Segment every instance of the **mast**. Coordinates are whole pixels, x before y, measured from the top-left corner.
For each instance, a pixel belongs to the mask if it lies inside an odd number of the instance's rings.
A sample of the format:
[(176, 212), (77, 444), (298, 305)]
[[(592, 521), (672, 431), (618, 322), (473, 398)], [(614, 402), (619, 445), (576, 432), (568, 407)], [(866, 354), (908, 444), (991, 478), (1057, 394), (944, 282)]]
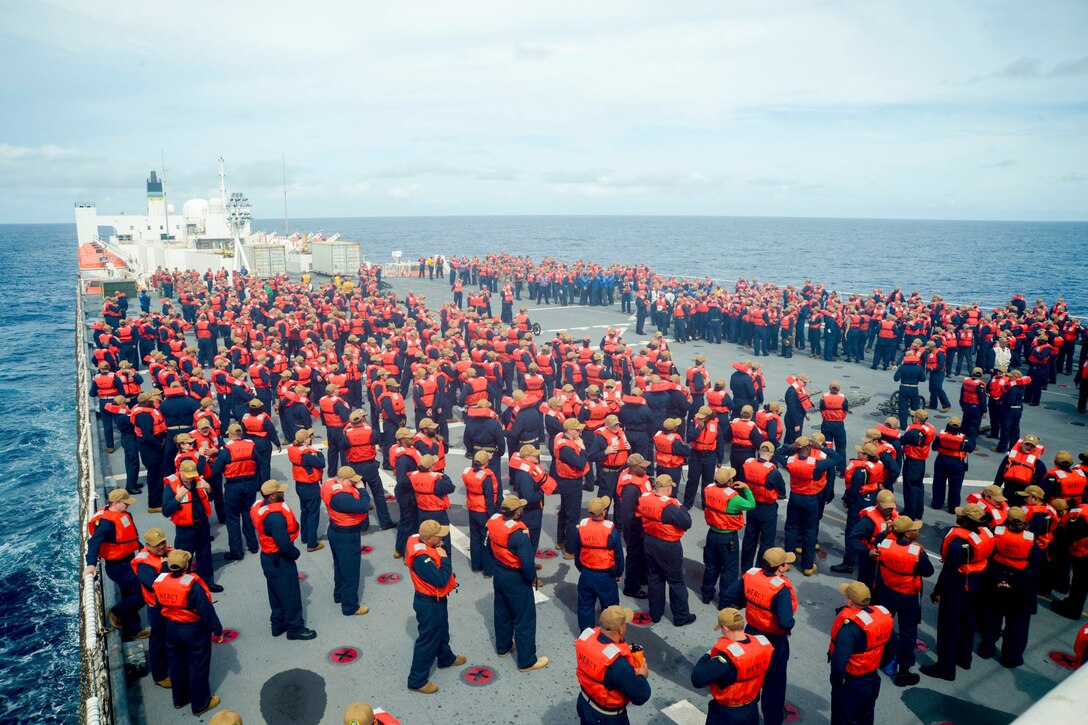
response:
[(164, 151), (160, 150), (161, 157), (162, 175), (163, 208), (165, 221), (165, 235), (163, 238), (167, 240), (171, 238), (169, 223), (169, 208), (166, 191), (166, 181), (165, 183), (166, 173)]
[(225, 182), (224, 159), (221, 155), (219, 158), (218, 156), (219, 180), (219, 190), (224, 209), (227, 201)]
[(283, 187), (284, 205), (285, 239), (290, 237), (288, 216), (287, 195), (287, 183), (285, 157), (285, 152), (282, 152)]

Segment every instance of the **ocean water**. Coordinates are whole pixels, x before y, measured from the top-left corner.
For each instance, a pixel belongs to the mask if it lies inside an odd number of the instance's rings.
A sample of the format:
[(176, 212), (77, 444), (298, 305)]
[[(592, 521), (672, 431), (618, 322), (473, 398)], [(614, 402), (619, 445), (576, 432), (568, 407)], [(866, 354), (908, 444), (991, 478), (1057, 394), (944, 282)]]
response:
[[(715, 217), (555, 216), (501, 217), (408, 217), (309, 219), (291, 221), (291, 230), (339, 232), (344, 239), (362, 242), (364, 254), (373, 262), (390, 262), (389, 250), (403, 250), (405, 261), (436, 253), (480, 255), (497, 249), (517, 254), (610, 262), (646, 262), (664, 274), (709, 276), (731, 282), (741, 277), (799, 284), (809, 277), (842, 292), (901, 287), (905, 292), (938, 293), (951, 301), (992, 306), (1004, 303), (1016, 291), (1032, 300), (1039, 295), (1050, 301), (1063, 294), (1075, 315), (1088, 315), (1088, 222), (1065, 223)], [(256, 220), (254, 228), (283, 233), (284, 220)]]
[[(841, 291), (900, 288), (944, 295), (949, 300), (997, 305), (1017, 291), (1051, 301), (1062, 294), (1075, 314), (1088, 315), (1088, 223), (1042, 223), (675, 217), (431, 217), (427, 218), (356, 218), (295, 220), (291, 230), (320, 231), (360, 242), (370, 261), (388, 261), (390, 250), (401, 249), (406, 260), (433, 253), (477, 255), (493, 251), (609, 262), (644, 262), (669, 275), (710, 275), (728, 281), (743, 277), (799, 284), (808, 276)], [(77, 580), (80, 564), (77, 526), (74, 355), (76, 252), (74, 223), (38, 225), (0, 225), (0, 247), (6, 255), (0, 274), (0, 394), (6, 415), (0, 417), (0, 496), (5, 502), (0, 523), (0, 595), (6, 614), (0, 622), (0, 693), (0, 722), (69, 722), (78, 711), (79, 675)], [(258, 220), (254, 228), (282, 232), (283, 220)]]
[(0, 620), (0, 693), (0, 722), (73, 722), (79, 709), (78, 587), (79, 565), (79, 537), (74, 521), (78, 518), (74, 360), (76, 257), (73, 224), (0, 225), (0, 247), (5, 255), (0, 274), (0, 408), (6, 413), (0, 417), (0, 497), (4, 502), (0, 525), (0, 598), (5, 614)]

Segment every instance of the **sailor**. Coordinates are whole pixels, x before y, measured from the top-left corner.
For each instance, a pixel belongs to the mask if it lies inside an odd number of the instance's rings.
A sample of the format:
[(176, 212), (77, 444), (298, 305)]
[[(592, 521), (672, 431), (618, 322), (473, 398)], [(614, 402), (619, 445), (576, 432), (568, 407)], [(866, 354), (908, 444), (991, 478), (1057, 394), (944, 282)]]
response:
[(261, 484), (261, 499), (255, 502), (250, 510), (251, 519), (258, 537), (261, 553), (261, 564), (265, 578), (271, 613), (270, 619), (272, 635), (277, 637), (286, 632), (288, 640), (308, 640), (316, 638), (316, 632), (305, 627), (297, 567), (295, 563), (301, 553), (293, 543), (298, 537), (299, 527), (293, 512), (284, 502), (284, 494), (288, 487), (273, 478)]
[(899, 428), (905, 429), (908, 423), (910, 411), (921, 408), (922, 401), (920, 393), (920, 383), (926, 381), (926, 372), (917, 353), (917, 348), (912, 348), (904, 356), (902, 361), (895, 371), (892, 379), (899, 382), (898, 399), (898, 408)]
[(1030, 485), (1038, 485), (1042, 483), (1046, 472), (1038, 437), (1033, 434), (1028, 434), (1015, 444), (999, 465), (994, 483), (1003, 486), (1005, 497), (1015, 501), (1016, 495)]
[(244, 557), (243, 546), (243, 534), (250, 553), (258, 553), (258, 541), (249, 512), (256, 497), (258, 488), (256, 451), (254, 441), (243, 438), (243, 427), (234, 422), (227, 427), (228, 438), (212, 466), (212, 476), (222, 474), (224, 481), (224, 498), (229, 551), (224, 557), (230, 561), (240, 560)]
[(1034, 534), (1028, 530), (1025, 512), (1021, 507), (1010, 507), (1005, 525), (994, 528), (994, 552), (983, 576), (983, 588), (979, 599), (987, 604), (979, 608), (978, 624), (980, 639), (976, 652), (982, 659), (989, 659), (997, 655), (996, 640), (1002, 638), (1000, 663), (1007, 668), (1014, 668), (1023, 664), (1023, 654), (1028, 642), (1031, 617), (1037, 610), (1036, 582), (1041, 566), (1042, 554)]
[(324, 454), (313, 446), (314, 432), (311, 428), (296, 431), (293, 442), (288, 449), (288, 458), (291, 464), (292, 474), (299, 500), (299, 518), (301, 539), (306, 545), (308, 551), (317, 551), (325, 546), (319, 543), (317, 533), (321, 508), (320, 486), (325, 463)]
[(902, 471), (904, 504), (903, 513), (915, 520), (921, 520), (924, 510), (924, 482), (926, 463), (930, 453), (932, 444), (937, 434), (936, 428), (928, 422), (928, 412), (922, 409), (911, 411), (912, 423), (901, 435), (900, 440), (903, 451)]
[(871, 605), (870, 588), (858, 581), (839, 585), (839, 592), (845, 596), (844, 606), (838, 610), (838, 615), (832, 627), (829, 651), (831, 694), (831, 723), (873, 723), (880, 686), (879, 668), (883, 652), (892, 635), (894, 623), (893, 615), (883, 606)]
[(755, 508), (747, 512), (740, 562), (741, 569), (745, 571), (753, 566), (757, 559), (761, 559), (766, 550), (775, 544), (777, 533), (779, 504), (778, 500), (785, 497), (786, 491), (785, 481), (772, 459), (775, 445), (765, 440), (758, 448), (757, 456), (746, 460), (744, 464), (741, 479), (747, 483), (755, 501)]
[(964, 434), (974, 442), (977, 438), (982, 418), (988, 416), (986, 384), (982, 379), (983, 371), (981, 367), (974, 367), (971, 377), (964, 379), (961, 386), (960, 403), (962, 414), (962, 423)]
[(368, 528), (369, 497), (362, 479), (350, 466), (341, 466), (336, 473), (336, 477), (327, 480), (321, 484), (320, 494), (329, 518), (327, 535), (332, 553), (334, 566), (334, 580), (333, 601), (341, 605), (341, 611), (345, 616), (364, 615), (369, 611), (368, 607), (359, 603), (359, 592), (361, 557), (361, 532)]
[(632, 447), (620, 424), (618, 415), (610, 414), (604, 418), (604, 424), (596, 430), (590, 441), (588, 458), (597, 464), (597, 473), (598, 497), (614, 495), (619, 474), (625, 466)]
[(844, 421), (850, 412), (848, 400), (841, 393), (841, 384), (837, 381), (832, 381), (827, 388), (829, 392), (820, 397), (819, 408), (822, 418), (821, 431), (827, 439), (833, 442), (833, 448), (841, 453), (846, 451), (847, 439)]
[(409, 429), (403, 427), (395, 430), (394, 437), (397, 443), (390, 449), (388, 461), (395, 474), (394, 495), (399, 509), (399, 519), (394, 550), (394, 558), (402, 558), (408, 537), (413, 533), (413, 529), (418, 530), (418, 511), (412, 486), (409, 477), (410, 472), (417, 470), (421, 456), (412, 443), (415, 434)]
[(831, 567), (832, 572), (853, 574), (856, 565), (858, 569), (857, 580), (871, 587), (875, 585), (877, 562), (868, 556), (892, 531), (891, 523), (900, 515), (896, 508), (895, 496), (891, 491), (881, 490), (876, 495), (874, 504), (861, 510), (856, 518), (848, 524), (846, 535), (846, 552), (843, 563)]
[[(817, 570), (815, 559), (819, 522), (823, 508), (824, 496), (828, 475), (838, 467), (841, 455), (829, 455), (822, 451), (816, 451), (808, 437), (802, 436), (796, 439), (789, 449), (782, 449), (776, 455), (776, 461), (784, 463), (790, 477), (789, 485), (790, 491), (784, 528), (786, 550), (800, 551), (802, 572), (806, 576), (812, 576)], [(794, 455), (785, 456), (790, 449)]]
[(506, 452), (506, 438), (502, 423), (488, 400), (480, 399), (474, 407), (466, 409), (464, 417), (465, 428), (463, 436), (463, 443), (467, 457), (471, 458), (477, 452), (482, 450), (492, 454), (490, 465), (501, 485), (501, 470), (499, 464)]
[(928, 379), (929, 394), (927, 407), (933, 409), (940, 407), (940, 412), (948, 412), (951, 406), (943, 386), (946, 375), (947, 362), (945, 350), (937, 345), (934, 340), (927, 342), (922, 358)]
[(786, 408), (784, 420), (784, 442), (789, 445), (799, 436), (803, 434), (804, 422), (809, 421), (809, 411), (813, 409), (814, 405), (805, 387), (809, 381), (809, 377), (804, 374), (787, 377), (789, 385), (784, 396)]
[(241, 416), (241, 424), (248, 439), (254, 442), (258, 470), (257, 475), (259, 481), (265, 481), (270, 479), (272, 446), (275, 445), (278, 451), (283, 449), (273, 422), (270, 416), (262, 410), (263, 404), (259, 399), (255, 398), (248, 402), (249, 411)]
[(489, 553), (495, 560), (494, 593), (494, 621), (496, 648), (500, 658), (509, 655), (516, 641), (516, 659), (519, 671), (528, 672), (546, 667), (550, 659), (536, 654), (536, 608), (533, 591), (540, 584), (535, 574), (534, 555), (526, 526), (519, 520), (526, 504), (524, 499), (508, 496), (503, 501), (499, 512), (488, 520), (488, 537)]
[[(509, 481), (514, 495), (527, 501), (521, 520), (528, 528), (531, 542), (534, 551), (538, 550), (542, 523), (543, 510), (545, 497), (554, 493), (557, 489), (557, 482), (540, 463), (541, 450), (530, 445), (523, 445), (518, 452), (511, 456), (509, 464)], [(485, 553), (483, 564), (487, 576), (489, 564), (488, 558)], [(539, 563), (536, 568), (541, 569)]]
[(651, 693), (648, 677), (649, 671), (644, 657), (625, 641), (627, 626), (634, 618), (633, 610), (615, 605), (602, 610), (598, 627), (585, 628), (574, 643), (577, 668), (576, 674), (581, 691), (577, 703), (578, 721), (584, 725), (623, 725), (630, 722), (626, 711), (629, 704), (642, 705), (649, 700)]
[(98, 364), (99, 372), (92, 378), (88, 394), (91, 398), (97, 398), (98, 404), (98, 416), (101, 422), (108, 453), (113, 453), (115, 444), (113, 418), (105, 409), (106, 404), (122, 393), (122, 384), (120, 378), (112, 371), (109, 363), (104, 361)]
[(862, 511), (874, 506), (885, 474), (885, 467), (878, 454), (876, 446), (870, 442), (855, 447), (859, 456), (849, 462), (845, 476), (845, 490), (842, 501), (847, 509), (845, 533), (846, 538), (844, 556), (842, 564), (831, 567), (831, 571), (838, 573), (852, 573), (859, 553), (858, 549), (851, 545), (853, 530), (859, 518), (863, 516)]
[(589, 517), (582, 519), (577, 526), (577, 537), (571, 541), (568, 550), (575, 556), (576, 566), (579, 572), (577, 613), (579, 630), (583, 631), (593, 625), (598, 601), (603, 610), (619, 603), (618, 581), (624, 566), (624, 557), (620, 534), (613, 522), (606, 519), (612, 498), (604, 496), (591, 499), (587, 506)]
[(1068, 588), (1068, 596), (1061, 600), (1055, 599), (1051, 605), (1051, 610), (1063, 617), (1075, 620), (1080, 620), (1088, 592), (1088, 510), (1082, 505), (1070, 510), (1064, 519), (1055, 540), (1055, 544), (1064, 550), (1064, 556), (1072, 570), (1072, 580)]
[[(420, 456), (416, 470), (408, 473), (408, 479), (413, 491), (420, 522), (427, 520), (434, 520), (443, 525), (450, 524), (448, 511), (450, 506), (449, 495), (456, 490), (452, 480), (442, 471), (434, 470), (438, 461), (436, 456), (428, 454)], [(447, 538), (444, 542), (448, 548), (451, 542)]]
[(961, 432), (961, 420), (957, 417), (953, 417), (948, 422), (944, 431), (938, 434), (931, 445), (932, 450), (937, 452), (934, 467), (931, 508), (938, 510), (945, 508), (947, 487), (947, 508), (951, 512), (959, 505), (961, 488), (968, 466), (967, 456), (974, 448), (974, 442)]
[(745, 482), (735, 480), (737, 471), (729, 467), (723, 467), (714, 472), (712, 481), (704, 488), (704, 516), (709, 530), (706, 539), (703, 556), (704, 570), (700, 593), (702, 602), (708, 605), (713, 600), (716, 586), (720, 596), (740, 575), (739, 567), (741, 548), (739, 533), (745, 526), (745, 512), (752, 511), (756, 506), (756, 501), (750, 488)]
[(674, 626), (681, 627), (690, 624), (697, 618), (689, 611), (687, 590), (683, 577), (683, 550), (681, 542), (684, 532), (691, 528), (692, 520), (690, 515), (672, 495), (675, 485), (671, 477), (666, 474), (656, 476), (653, 492), (644, 494), (640, 497), (636, 511), (642, 521), (648, 574), (649, 612), (654, 624), (660, 621), (664, 613), (667, 585)]
[(898, 619), (898, 634), (891, 637), (885, 659), (891, 659), (885, 670), (886, 674), (894, 675), (894, 685), (901, 687), (917, 684), (921, 677), (911, 671), (915, 658), (918, 625), (921, 619), (919, 595), (922, 589), (922, 579), (933, 574), (934, 568), (925, 551), (917, 541), (922, 522), (916, 522), (905, 516), (898, 516), (892, 523), (892, 535), (886, 538), (868, 555), (878, 563), (878, 574), (876, 600)]
[(365, 415), (360, 408), (349, 413), (347, 425), (343, 428), (343, 464), (349, 466), (367, 483), (381, 530), (389, 530), (397, 527), (391, 518), (377, 459), (377, 448), (379, 444), (379, 437), (365, 419)]
[(696, 688), (709, 687), (713, 698), (709, 704), (707, 723), (730, 725), (759, 725), (759, 710), (757, 704), (773, 657), (774, 647), (766, 636), (759, 634), (749, 635), (745, 630), (745, 618), (737, 608), (723, 608), (718, 614), (715, 630), (721, 632), (721, 636), (712, 648), (697, 661), (691, 673), (691, 683)]
[(1010, 444), (1018, 440), (1020, 436), (1020, 424), (1026, 392), (1025, 382), (1031, 379), (1022, 376), (1021, 370), (1012, 370), (1009, 374), (1010, 385), (1001, 399), (1002, 417), (998, 445), (992, 449), (996, 452), (1007, 453), (1010, 449)]
[(112, 417), (114, 426), (119, 436), (124, 455), (125, 477), (126, 481), (125, 488), (131, 495), (141, 493), (143, 489), (139, 484), (139, 476), (140, 466), (138, 444), (135, 432), (130, 419), (131, 411), (127, 404), (127, 399), (122, 395), (117, 395), (112, 400), (103, 406), (105, 415)]
[(166, 426), (163, 455), (163, 472), (164, 477), (175, 472), (175, 457), (177, 453), (176, 436), (183, 433), (187, 433), (193, 428), (195, 414), (201, 410), (199, 402), (190, 397), (180, 381), (175, 380), (165, 391), (165, 396), (159, 406), (159, 410), (163, 416)]
[(930, 598), (938, 605), (937, 662), (919, 667), (920, 672), (927, 676), (950, 681), (955, 681), (957, 666), (970, 669), (977, 624), (976, 617), (984, 573), (994, 548), (994, 536), (984, 523), (987, 516), (985, 510), (977, 504), (970, 504), (956, 509), (956, 524), (945, 537), (942, 546), (942, 560), (944, 564)]
[(212, 603), (210, 590), (198, 574), (189, 572), (190, 552), (174, 548), (167, 556), (168, 571), (159, 575), (152, 586), (161, 615), (166, 621), (167, 651), (173, 704), (177, 710), (189, 704), (194, 715), (199, 716), (218, 706), (220, 702), (219, 696), (210, 694), (210, 680), (211, 640), (222, 638), (223, 628)]
[[(702, 405), (693, 416), (688, 433), (689, 443), (692, 451), (689, 459), (688, 478), (684, 494), (683, 504), (689, 511), (694, 504), (696, 493), (702, 494), (706, 486), (713, 485), (719, 444), (723, 436), (720, 422), (712, 409), (706, 405)], [(705, 498), (701, 496), (701, 502), (705, 504)]]
[(662, 429), (653, 436), (654, 457), (656, 473), (668, 475), (675, 481), (681, 480), (683, 467), (691, 453), (691, 449), (678, 430), (683, 423), (681, 418), (667, 418), (663, 421)]
[(162, 573), (167, 571), (166, 558), (171, 550), (163, 530), (156, 528), (152, 528), (145, 532), (144, 539), (145, 546), (131, 559), (131, 568), (141, 584), (141, 592), (147, 607), (148, 620), (150, 632), (148, 654), (150, 672), (156, 685), (165, 688), (171, 688), (167, 650), (166, 621), (162, 616), (153, 589), (155, 581)]
[(339, 466), (342, 452), (345, 447), (343, 432), (351, 411), (346, 401), (338, 395), (339, 390), (338, 386), (331, 384), (326, 386), (326, 395), (319, 400), (319, 405), (322, 421), (326, 428), (326, 436), (328, 444), (328, 474), (330, 478)]
[(131, 409), (130, 418), (137, 439), (140, 458), (145, 469), (148, 494), (148, 513), (159, 513), (162, 509), (163, 486), (162, 481), (163, 450), (166, 433), (165, 420), (158, 408), (159, 394), (158, 389), (139, 394), (136, 406)]
[(750, 569), (722, 593), (720, 599), (721, 606), (745, 608), (747, 615), (746, 631), (750, 634), (765, 636), (774, 647), (774, 655), (768, 668), (763, 690), (761, 707), (764, 723), (778, 725), (784, 721), (785, 692), (788, 661), (790, 654), (789, 635), (795, 625), (795, 614), (798, 602), (793, 586), (786, 573), (796, 560), (796, 555), (779, 547), (772, 547), (766, 551), (760, 562), (760, 567)]
[(409, 571), (414, 588), (413, 608), (416, 614), (418, 635), (414, 647), (411, 667), (407, 682), (408, 689), (424, 694), (435, 694), (439, 687), (428, 679), (431, 668), (435, 663), (442, 669), (464, 665), (468, 659), (463, 655), (455, 655), (451, 649), (448, 610), (448, 595), (458, 586), (453, 573), (451, 558), (443, 546), (443, 540), (449, 538), (449, 527), (432, 520), (425, 520), (420, 524), (419, 532), (408, 539), (404, 560)]
[[(564, 433), (554, 439), (552, 454), (553, 475), (556, 479), (560, 497), (560, 504), (557, 520), (556, 549), (562, 550), (568, 540), (572, 542), (577, 535), (576, 528), (581, 511), (581, 501), (584, 477), (589, 473), (590, 467), (584, 442), (580, 433), (586, 426), (575, 418), (568, 418), (563, 425)], [(564, 558), (573, 559), (573, 555), (566, 551)]]
[(723, 440), (730, 443), (730, 466), (743, 473), (743, 465), (745, 461), (754, 456), (757, 449), (764, 439), (753, 419), (754, 414), (752, 405), (744, 405), (740, 410), (739, 417), (731, 420), (728, 426), (723, 426), (722, 430)]
[(222, 587), (214, 583), (211, 549), (210, 517), (211, 513), (210, 484), (201, 477), (195, 462), (183, 459), (177, 473), (166, 478), (162, 513), (172, 521), (175, 527), (174, 547), (195, 554), (195, 569), (212, 592), (222, 592)]
[(93, 515), (88, 523), (87, 561), (81, 577), (95, 576), (100, 560), (104, 562), (105, 574), (120, 588), (120, 600), (107, 613), (111, 624), (122, 632), (126, 639), (148, 637), (151, 631), (142, 630), (139, 612), (144, 605), (139, 581), (132, 571), (130, 563), (136, 552), (140, 549), (138, 532), (128, 508), (136, 502), (125, 489), (116, 489), (109, 492), (107, 505)]
[[(465, 506), (468, 512), (469, 520), (470, 564), (471, 570), (489, 576), (493, 575), (490, 557), (485, 557), (483, 549), (487, 523), (491, 516), (498, 512), (500, 490), (495, 476), (488, 466), (491, 456), (487, 451), (480, 451), (473, 458), (472, 465), (462, 472), (461, 478), (465, 488), (466, 502)], [(510, 479), (513, 484), (514, 461), (512, 457)], [(529, 446), (530, 451), (536, 450)]]

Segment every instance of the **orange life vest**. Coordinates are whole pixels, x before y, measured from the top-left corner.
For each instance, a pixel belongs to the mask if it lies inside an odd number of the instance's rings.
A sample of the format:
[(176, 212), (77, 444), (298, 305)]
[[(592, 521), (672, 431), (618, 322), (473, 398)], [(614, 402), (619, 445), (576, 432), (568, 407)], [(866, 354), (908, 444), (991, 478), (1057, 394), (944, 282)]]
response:
[(164, 483), (169, 487), (181, 507), (169, 518), (176, 526), (193, 526), (197, 522), (191, 501), (192, 493), (196, 494), (197, 500), (204, 510), (206, 520), (211, 514), (211, 503), (207, 491), (198, 487), (191, 490), (181, 485), (181, 479), (177, 473), (164, 479)]
[(737, 531), (745, 526), (745, 517), (743, 512), (736, 514), (727, 514), (729, 501), (740, 494), (734, 489), (727, 486), (722, 486), (712, 483), (704, 488), (705, 503), (704, 514), (706, 522), (711, 529), (730, 531)]
[(266, 412), (257, 414), (246, 413), (242, 416), (241, 423), (247, 436), (262, 438), (268, 437), (268, 433), (265, 427), (265, 421), (270, 419)]
[(750, 420), (745, 420), (739, 418), (731, 420), (730, 425), (732, 436), (732, 445), (733, 449), (745, 447), (751, 448), (754, 447), (751, 438), (752, 431), (757, 428), (756, 424)]
[(778, 499), (778, 492), (775, 488), (765, 485), (769, 475), (777, 467), (769, 461), (761, 461), (755, 458), (748, 458), (743, 466), (744, 479), (748, 484), (757, 503), (775, 503)]
[(706, 420), (704, 425), (700, 427), (696, 424), (699, 431), (691, 446), (695, 451), (708, 452), (716, 451), (718, 445), (719, 431), (719, 424), (716, 418)]
[(966, 576), (984, 571), (995, 548), (995, 541), (993, 533), (987, 527), (981, 527), (975, 531), (969, 531), (961, 527), (953, 527), (943, 539), (941, 553), (943, 562), (947, 556), (948, 548), (954, 540), (962, 540), (967, 542), (970, 552), (968, 563), (959, 566), (957, 571), (961, 574)]
[(663, 523), (662, 518), (664, 510), (671, 505), (679, 506), (679, 502), (674, 498), (666, 496), (658, 496), (651, 492), (641, 495), (637, 505), (637, 514), (642, 520), (644, 532), (649, 535), (659, 539), (672, 542), (679, 541), (683, 535), (684, 531), (674, 525)]
[(562, 460), (560, 456), (561, 452), (564, 448), (570, 448), (577, 454), (582, 455), (582, 452), (575, 441), (564, 436), (557, 436), (553, 443), (553, 458), (556, 468), (557, 475), (561, 478), (568, 479), (577, 479), (586, 475), (589, 471), (590, 467), (588, 463), (577, 469), (570, 466)]
[(102, 542), (99, 550), (99, 558), (109, 561), (118, 561), (129, 557), (140, 549), (139, 535), (131, 515), (127, 512), (115, 512), (105, 507), (93, 515), (88, 523), (88, 535), (93, 536), (100, 521), (104, 519), (109, 521), (113, 524), (115, 532), (115, 542)]
[(417, 506), (420, 511), (441, 511), (449, 509), (450, 503), (447, 495), (439, 495), (435, 493), (435, 487), (442, 474), (431, 471), (416, 471), (409, 472), (408, 479), (415, 493)]
[(603, 427), (596, 430), (595, 435), (603, 438), (607, 446), (615, 446), (617, 450), (613, 453), (606, 456), (600, 465), (610, 468), (619, 468), (625, 466), (630, 450), (630, 444), (625, 434), (622, 429), (614, 433)]
[(343, 433), (347, 446), (345, 450), (345, 458), (348, 463), (357, 463), (375, 460), (377, 454), (374, 431), (372, 427), (364, 423), (357, 425), (349, 423), (344, 429)]
[(634, 660), (628, 643), (600, 642), (600, 627), (585, 629), (575, 641), (575, 650), (577, 665), (576, 675), (581, 689), (590, 700), (602, 709), (613, 711), (622, 710), (630, 701), (622, 691), (608, 689), (604, 683), (607, 670), (619, 657), (627, 658), (634, 666)]
[(579, 552), (579, 560), (584, 567), (598, 571), (609, 571), (616, 565), (615, 551), (607, 545), (609, 537), (614, 528), (614, 523), (608, 520), (598, 521), (591, 518), (585, 518), (577, 526), (578, 533), (581, 545)]
[(922, 577), (914, 573), (922, 553), (922, 547), (915, 543), (900, 545), (895, 537), (888, 537), (876, 547), (881, 552), (878, 561), (881, 579), (885, 585), (895, 592), (912, 595), (920, 592), (922, 587)]
[(285, 502), (266, 503), (262, 500), (257, 500), (250, 509), (250, 516), (257, 533), (259, 545), (262, 553), (270, 555), (278, 553), (280, 549), (273, 537), (265, 532), (264, 523), (268, 515), (275, 512), (281, 513), (286, 520), (288, 533), (291, 541), (297, 540), (299, 533), (299, 526), (293, 512)]
[(863, 652), (852, 654), (847, 661), (846, 672), (855, 677), (869, 674), (875, 671), (880, 663), (885, 645), (890, 640), (894, 625), (894, 618), (886, 608), (878, 605), (866, 608), (862, 608), (850, 605), (843, 608), (839, 613), (832, 627), (829, 655), (834, 652), (835, 638), (840, 629), (846, 622), (851, 621), (864, 632), (866, 643)]
[(817, 463), (815, 456), (811, 455), (802, 460), (795, 455), (788, 458), (786, 467), (790, 475), (790, 489), (792, 493), (803, 495), (815, 495), (823, 491), (826, 484), (826, 479), (815, 479), (815, 471)]
[(466, 498), (466, 507), (469, 511), (479, 513), (486, 513), (488, 509), (487, 504), (487, 499), (484, 486), (484, 481), (490, 478), (492, 482), (492, 509), (499, 502), (499, 485), (493, 472), (487, 467), (476, 469), (469, 467), (464, 470), (461, 477), (465, 486)]
[(727, 707), (740, 707), (753, 702), (758, 698), (775, 649), (765, 636), (756, 634), (743, 641), (732, 641), (724, 637), (719, 639), (709, 652), (711, 656), (723, 655), (734, 665), (737, 674), (735, 682), (723, 687), (711, 682), (710, 690), (715, 702)]
[(993, 562), (1021, 571), (1027, 568), (1035, 541), (1035, 536), (1031, 531), (1014, 532), (1001, 525), (994, 530), (994, 543)]
[(332, 396), (326, 395), (319, 400), (319, 406), (323, 422), (326, 427), (343, 427), (346, 423), (335, 411), (337, 403), (345, 403), (341, 398), (335, 395)]
[(152, 416), (153, 424), (152, 436), (156, 437), (163, 436), (166, 432), (166, 425), (164, 416), (157, 408), (150, 406), (136, 405), (130, 412), (130, 421), (132, 424), (137, 438), (142, 438), (143, 434), (142, 430), (136, 423), (136, 419), (140, 414), (145, 413)]
[(508, 546), (510, 537), (517, 531), (522, 530), (528, 535), (528, 526), (519, 520), (507, 519), (500, 513), (496, 513), (488, 520), (487, 527), (488, 540), (495, 560), (501, 565), (514, 569), (520, 569), (522, 564), (518, 556)]
[[(144, 565), (151, 567), (156, 573), (156, 579), (162, 572), (162, 566), (164, 558), (155, 554), (146, 547), (145, 547), (135, 555), (130, 563), (133, 573), (139, 578), (139, 566)], [(146, 605), (150, 607), (157, 607), (158, 603), (155, 598), (154, 590), (149, 590), (141, 583), (141, 591)], [(166, 547), (166, 553), (170, 552), (170, 547)]]
[(173, 576), (169, 573), (161, 573), (156, 579), (152, 589), (160, 610), (160, 615), (171, 621), (182, 623), (189, 623), (201, 621), (200, 615), (187, 607), (188, 597), (193, 586), (199, 584), (211, 601), (210, 591), (205, 583), (199, 576), (189, 573), (178, 576)]
[(310, 470), (302, 465), (302, 459), (306, 454), (317, 453), (317, 449), (307, 446), (291, 445), (288, 449), (288, 458), (292, 466), (292, 475), (294, 482), (302, 484), (310, 484), (320, 482), (322, 475), (322, 471), (321, 467), (317, 467)]
[(838, 393), (827, 393), (820, 398), (823, 405), (821, 410), (821, 414), (825, 422), (840, 422), (845, 420), (847, 413), (844, 407), (845, 397)]
[(258, 469), (255, 454), (255, 443), (251, 440), (243, 439), (235, 440), (231, 439), (226, 441), (225, 446), (230, 453), (231, 462), (224, 467), (223, 473), (225, 480), (254, 477)]
[(922, 432), (923, 436), (923, 443), (920, 445), (904, 445), (903, 450), (905, 457), (916, 460), (927, 460), (931, 449), (931, 445), (936, 435), (936, 430), (934, 426), (928, 423), (919, 424), (913, 422), (907, 429), (907, 431), (917, 430)]
[(645, 493), (651, 493), (653, 488), (648, 475), (634, 476), (629, 469), (622, 472), (619, 477), (615, 494), (615, 499), (618, 501), (622, 500), (624, 488), (628, 486), (634, 486), (639, 493), (640, 496)]
[(673, 442), (683, 439), (675, 432), (667, 433), (660, 431), (654, 435), (655, 459), (659, 467), (672, 468), (678, 468), (683, 466), (685, 462), (685, 456), (672, 453)]
[(425, 581), (417, 575), (413, 568), (413, 563), (418, 556), (428, 556), (433, 560), (437, 568), (441, 568), (443, 555), (439, 550), (427, 545), (417, 532), (408, 538), (404, 555), (404, 561), (409, 571), (414, 586), (417, 592), (425, 596), (440, 599), (446, 596), (456, 588), (457, 582), (451, 571), (449, 581), (443, 587), (439, 588)]
[(847, 487), (851, 487), (854, 473), (860, 469), (865, 469), (868, 474), (866, 483), (861, 486), (858, 492), (862, 495), (867, 495), (875, 492), (883, 481), (884, 477), (884, 467), (882, 462), (856, 459), (852, 459), (848, 464), (844, 476), (844, 480)]
[(1037, 457), (1035, 453), (1028, 454), (1021, 450), (1011, 450), (1007, 456), (1008, 462), (1003, 475), (1004, 480), (1023, 485), (1030, 485), (1035, 477)]
[(744, 594), (746, 601), (746, 613), (748, 624), (766, 634), (782, 634), (786, 631), (780, 625), (777, 617), (771, 610), (773, 599), (784, 588), (790, 592), (792, 610), (795, 612), (798, 604), (796, 594), (791, 581), (783, 576), (768, 576), (761, 568), (755, 567), (747, 571), (742, 577)]
[(965, 434), (957, 434), (947, 431), (943, 431), (937, 435), (938, 454), (947, 456), (961, 460), (967, 459), (967, 452), (961, 449), (966, 438)]

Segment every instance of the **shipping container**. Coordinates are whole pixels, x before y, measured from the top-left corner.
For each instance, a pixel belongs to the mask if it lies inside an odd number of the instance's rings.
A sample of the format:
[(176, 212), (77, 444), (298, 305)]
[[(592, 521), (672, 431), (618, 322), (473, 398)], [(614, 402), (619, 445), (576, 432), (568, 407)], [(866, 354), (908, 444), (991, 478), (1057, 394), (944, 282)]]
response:
[(245, 246), (246, 257), (248, 258), (250, 273), (265, 278), (287, 273), (285, 247), (278, 245), (254, 244)]
[(360, 265), (361, 254), (359, 244), (352, 242), (338, 242), (315, 243), (311, 245), (312, 259), (312, 268), (314, 272), (330, 276), (337, 275), (352, 275), (356, 274)]

